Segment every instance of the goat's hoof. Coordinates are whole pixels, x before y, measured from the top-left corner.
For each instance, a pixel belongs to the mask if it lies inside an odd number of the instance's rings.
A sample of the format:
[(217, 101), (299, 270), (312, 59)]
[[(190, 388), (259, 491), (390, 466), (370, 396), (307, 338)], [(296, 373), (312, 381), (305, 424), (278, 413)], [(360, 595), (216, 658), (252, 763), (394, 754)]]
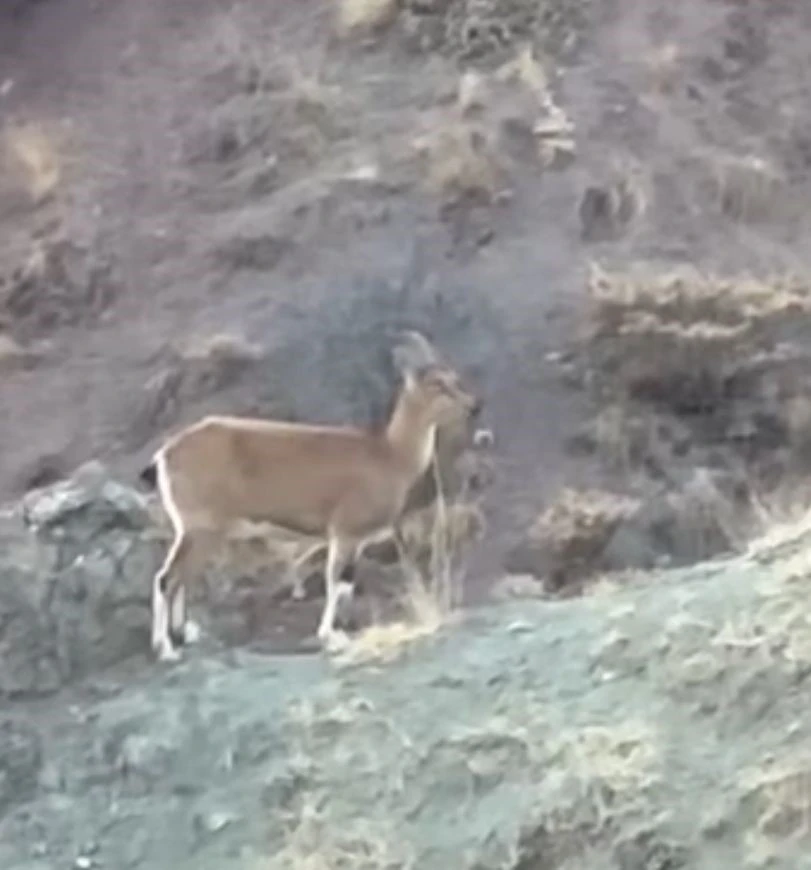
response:
[(346, 649), (350, 642), (347, 634), (341, 630), (334, 629), (325, 636), (320, 638), (323, 646), (324, 650), (330, 653), (337, 653)]
[(175, 647), (168, 645), (163, 645), (158, 652), (157, 657), (159, 662), (170, 663), (174, 663), (180, 661), (181, 657), (180, 651)]
[(183, 643), (186, 645), (191, 645), (197, 643), (201, 638), (202, 632), (200, 626), (195, 622), (191, 620), (187, 620), (182, 630)]

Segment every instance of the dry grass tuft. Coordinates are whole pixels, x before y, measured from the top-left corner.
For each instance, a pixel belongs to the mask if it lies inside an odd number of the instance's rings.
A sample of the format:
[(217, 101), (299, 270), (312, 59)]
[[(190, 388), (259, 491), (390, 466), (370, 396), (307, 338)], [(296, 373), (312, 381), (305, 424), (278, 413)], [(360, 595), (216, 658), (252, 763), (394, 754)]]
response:
[[(531, 45), (525, 45), (520, 48), (513, 59), (508, 61), (496, 70), (494, 74), (495, 80), (499, 82), (517, 84), (529, 91), (537, 100), (539, 104), (553, 112), (561, 112), (552, 101), (549, 78), (543, 66), (536, 58)], [(568, 126), (568, 119), (563, 125)]]
[[(611, 727), (592, 726), (572, 731), (565, 731), (551, 748), (552, 757), (583, 782), (606, 787), (616, 799), (633, 799), (640, 790), (656, 781), (659, 757), (656, 734), (646, 722), (630, 721)], [(598, 787), (594, 794), (602, 793)]]
[(340, 35), (369, 34), (391, 25), (397, 16), (399, 9), (398, 0), (336, 0), (336, 8), (337, 28)]
[[(432, 509), (417, 512), (409, 518), (404, 527), (404, 541), (407, 551), (404, 555), (405, 589), (400, 601), (407, 617), (391, 624), (373, 624), (362, 631), (338, 652), (338, 659), (345, 664), (392, 661), (415, 641), (434, 634), (453, 618), (461, 602), (461, 572), (455, 564), (464, 545), (484, 530), (485, 520), (478, 506), (466, 501), (464, 491), (453, 505), (447, 505), (440, 483), (436, 457), (433, 466), (439, 497)], [(418, 561), (426, 565), (427, 575), (420, 571)]]
[(35, 357), (32, 352), (23, 347), (14, 337), (6, 333), (0, 333), (0, 372), (6, 372), (15, 370), (25, 367), (32, 362)]
[(34, 202), (39, 203), (52, 193), (59, 184), (62, 176), (62, 168), (58, 151), (53, 139), (41, 126), (33, 124), (12, 126), (5, 130), (5, 146), (9, 156), (23, 175), (26, 186)]
[(434, 635), (446, 622), (430, 598), (427, 596), (417, 604), (414, 615), (409, 620), (399, 620), (388, 623), (375, 623), (364, 629), (336, 654), (335, 659), (338, 664), (350, 666), (370, 664), (385, 664), (393, 662), (408, 648), (418, 641)]
[(792, 483), (786, 482), (775, 491), (763, 496), (753, 491), (752, 501), (755, 524), (755, 532), (748, 544), (747, 553), (751, 556), (762, 556), (786, 543), (801, 540), (811, 529), (811, 502), (807, 490), (807, 480), (798, 479)]
[(741, 156), (725, 154), (712, 154), (706, 158), (709, 174), (709, 191), (716, 208), (724, 215), (735, 221), (745, 223), (769, 218), (773, 213), (777, 203), (785, 191), (785, 179), (774, 166), (762, 158), (751, 155)]
[(783, 851), (800, 848), (806, 851), (811, 841), (811, 758), (806, 753), (769, 762), (762, 766), (745, 772), (742, 779), (741, 809), (750, 817), (754, 816), (754, 825), (747, 833), (747, 844), (751, 856), (756, 863)]
[(593, 264), (588, 288), (590, 303), (588, 339), (594, 370), (611, 377), (614, 388), (638, 398), (656, 399), (676, 408), (703, 407), (720, 397), (729, 378), (755, 364), (758, 350), (766, 350), (782, 328), (811, 313), (811, 294), (807, 285), (793, 278), (776, 278), (768, 282), (746, 277), (735, 279), (707, 276), (687, 267), (658, 274), (640, 267), (629, 272), (608, 272)]
[(683, 53), (678, 45), (674, 43), (665, 43), (646, 53), (644, 61), (648, 89), (654, 94), (660, 96), (669, 95), (674, 92), (681, 74), (681, 68), (684, 58)]
[(243, 336), (235, 333), (223, 332), (193, 338), (183, 343), (179, 348), (179, 354), (182, 359), (189, 362), (201, 362), (205, 361), (225, 365), (235, 362), (248, 362), (257, 361), (263, 357), (263, 349), (258, 345), (250, 342)]
[(527, 573), (542, 580), (546, 594), (569, 594), (582, 592), (585, 584), (617, 566), (609, 550), (609, 545), (618, 529), (627, 521), (631, 537), (644, 543), (644, 529), (636, 530), (633, 524), (639, 514), (641, 503), (638, 499), (603, 490), (565, 488), (529, 527), (523, 536), (515, 542), (507, 560), (507, 568), (514, 573)]
[(335, 870), (340, 867), (355, 870), (407, 870), (414, 866), (413, 858), (403, 842), (397, 841), (391, 832), (377, 830), (373, 825), (361, 820), (353, 825), (336, 828), (325, 809), (330, 798), (327, 794), (309, 795), (289, 833), (284, 847), (272, 857), (266, 866), (270, 870)]
[(487, 140), (488, 151), (498, 168), (502, 186), (506, 177), (507, 155), (517, 148), (543, 169), (564, 167), (573, 159), (576, 149), (573, 124), (566, 113), (555, 100), (547, 73), (542, 64), (536, 59), (530, 46), (525, 46), (510, 60), (490, 73), (469, 69), (460, 77), (454, 111), (462, 128), (473, 131), (482, 140)]
[(529, 531), (530, 540), (549, 554), (556, 564), (565, 565), (568, 571), (582, 571), (600, 556), (607, 541), (620, 522), (633, 515), (639, 509), (639, 502), (634, 498), (600, 490), (578, 490), (566, 488), (557, 500), (540, 515)]
[(543, 167), (566, 166), (574, 158), (576, 147), (573, 123), (566, 112), (555, 100), (549, 78), (544, 67), (536, 58), (530, 44), (519, 49), (515, 57), (497, 69), (493, 74), (492, 81), (497, 86), (516, 89), (519, 99), (524, 95), (529, 96), (530, 100), (531, 123), (530, 127), (535, 143), (538, 157)]
[(487, 202), (491, 202), (502, 189), (506, 176), (491, 134), (483, 127), (452, 116), (438, 122), (426, 133), (414, 140), (413, 146), (422, 163), (425, 180), (430, 192), (450, 200), (471, 199), (482, 199)]
[(416, 559), (430, 561), (437, 547), (435, 537), (438, 531), (442, 532), (445, 542), (439, 544), (446, 550), (457, 553), (467, 542), (480, 539), (486, 528), (486, 521), (480, 507), (473, 502), (457, 502), (447, 506), (443, 527), (438, 530), (435, 512), (429, 509), (416, 511), (407, 518), (403, 525), (403, 535), (408, 550)]

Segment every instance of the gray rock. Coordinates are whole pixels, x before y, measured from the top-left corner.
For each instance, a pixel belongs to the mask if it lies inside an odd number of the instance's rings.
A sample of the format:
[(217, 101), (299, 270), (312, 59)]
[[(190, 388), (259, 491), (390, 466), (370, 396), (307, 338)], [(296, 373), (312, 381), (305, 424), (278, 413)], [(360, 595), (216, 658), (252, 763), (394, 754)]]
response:
[(141, 493), (110, 478), (103, 465), (94, 462), (80, 468), (72, 478), (28, 493), (17, 507), (3, 516), (0, 525), (3, 548), (0, 554), (0, 698), (47, 694), (76, 679), (148, 649), (150, 578), (161, 557), (146, 499)]
[(0, 721), (0, 816), (12, 806), (30, 799), (36, 791), (39, 772), (42, 764), (42, 749), (40, 735), (31, 727), (11, 719)]

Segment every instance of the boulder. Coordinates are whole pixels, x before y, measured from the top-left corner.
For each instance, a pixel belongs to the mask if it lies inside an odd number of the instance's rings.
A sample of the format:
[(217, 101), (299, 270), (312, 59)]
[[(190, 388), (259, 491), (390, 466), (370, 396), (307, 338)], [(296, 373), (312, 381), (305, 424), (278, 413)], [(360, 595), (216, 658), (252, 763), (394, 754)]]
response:
[(80, 677), (148, 649), (150, 579), (161, 557), (161, 548), (148, 507), (147, 497), (113, 480), (102, 465), (94, 462), (80, 468), (72, 478), (29, 492), (18, 505), (0, 516), (0, 534), (3, 544), (0, 559), (0, 698), (47, 694)]

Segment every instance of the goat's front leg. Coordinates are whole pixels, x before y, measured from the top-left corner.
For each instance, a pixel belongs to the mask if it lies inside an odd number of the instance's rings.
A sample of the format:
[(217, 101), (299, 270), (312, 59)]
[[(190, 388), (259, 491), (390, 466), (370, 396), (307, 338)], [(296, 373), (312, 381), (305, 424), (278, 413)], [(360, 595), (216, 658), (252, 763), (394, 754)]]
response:
[(342, 644), (346, 638), (344, 632), (336, 632), (334, 625), (337, 612), (342, 600), (352, 596), (352, 584), (341, 579), (346, 566), (354, 559), (356, 548), (355, 542), (342, 539), (332, 535), (329, 540), (325, 577), (326, 593), (325, 604), (317, 634), (320, 641), (325, 645), (334, 646)]

